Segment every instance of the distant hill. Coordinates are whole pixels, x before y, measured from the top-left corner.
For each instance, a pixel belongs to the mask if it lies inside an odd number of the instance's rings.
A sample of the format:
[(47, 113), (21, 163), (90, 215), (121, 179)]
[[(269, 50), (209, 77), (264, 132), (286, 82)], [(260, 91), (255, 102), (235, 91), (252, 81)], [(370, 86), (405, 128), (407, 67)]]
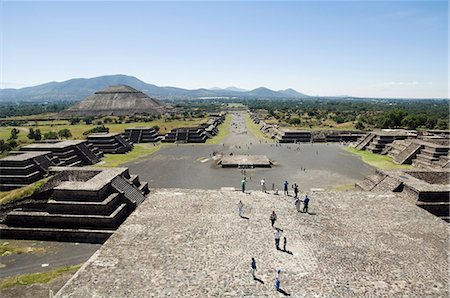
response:
[(112, 85), (127, 85), (145, 93), (152, 97), (162, 99), (190, 99), (206, 97), (233, 97), (250, 98), (254, 97), (261, 98), (307, 98), (308, 96), (291, 89), (276, 91), (263, 87), (249, 91), (235, 87), (229, 87), (225, 89), (221, 89), (217, 88), (209, 89), (204, 88), (191, 90), (173, 87), (161, 87), (151, 84), (146, 83), (132, 76), (122, 75), (107, 75), (86, 79), (82, 78), (72, 79), (62, 82), (50, 82), (36, 86), (17, 89), (0, 89), (0, 101), (46, 101), (73, 100), (77, 101), (83, 99), (97, 91)]

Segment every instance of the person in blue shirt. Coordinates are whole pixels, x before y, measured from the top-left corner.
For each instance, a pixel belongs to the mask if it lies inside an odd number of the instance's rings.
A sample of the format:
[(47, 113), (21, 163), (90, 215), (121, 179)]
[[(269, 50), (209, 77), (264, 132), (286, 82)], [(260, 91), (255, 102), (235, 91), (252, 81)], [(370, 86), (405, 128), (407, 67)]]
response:
[(256, 265), (256, 261), (252, 256), (252, 260), (251, 264), (253, 279), (256, 279), (255, 273), (257, 269)]
[(287, 180), (284, 182), (284, 194), (287, 195), (288, 195), (288, 188), (289, 184)]
[(310, 200), (308, 196), (309, 195), (305, 195), (304, 204), (303, 212), (308, 213), (308, 205)]

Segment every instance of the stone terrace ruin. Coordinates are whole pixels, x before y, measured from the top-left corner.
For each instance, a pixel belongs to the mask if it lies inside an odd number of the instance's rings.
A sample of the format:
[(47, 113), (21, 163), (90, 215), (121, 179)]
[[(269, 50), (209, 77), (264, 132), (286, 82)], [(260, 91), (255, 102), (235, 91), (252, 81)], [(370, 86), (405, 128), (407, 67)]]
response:
[(24, 146), (19, 150), (24, 151), (51, 151), (53, 155), (58, 159), (54, 161), (55, 165), (62, 166), (75, 166), (92, 165), (98, 163), (103, 156), (103, 153), (91, 143), (90, 143), (85, 140), (64, 140), (66, 141), (34, 143)]
[(99, 148), (102, 152), (106, 153), (117, 154), (125, 153), (130, 151), (133, 149), (133, 145), (124, 139), (122, 137), (119, 133), (94, 133), (87, 136), (87, 141), (95, 147)]
[(269, 138), (276, 139), (280, 143), (290, 143), (313, 142), (355, 142), (366, 133), (360, 131), (338, 130), (321, 130), (317, 131), (311, 130), (302, 130), (286, 128), (281, 128), (277, 125), (273, 124), (268, 124), (261, 120), (260, 120), (258, 116), (254, 114), (250, 114), (250, 117), (254, 123), (261, 125), (260, 130), (266, 134)]
[(141, 183), (136, 175), (130, 175), (127, 168), (102, 169), (85, 167), (81, 168), (55, 167), (50, 169), (54, 175), (38, 192), (27, 198), (7, 204), (1, 207), (3, 216), (0, 228), (1, 238), (16, 239), (30, 239), (60, 241), (70, 241), (100, 243), (104, 242), (136, 207), (143, 202), (149, 192), (147, 183)]
[(373, 153), (382, 153), (385, 148), (390, 144), (396, 140), (402, 140), (406, 139), (411, 136), (416, 136), (415, 132), (410, 132), (403, 130), (383, 130), (381, 131), (375, 131), (368, 133), (359, 139), (355, 147), (356, 149), (369, 151)]
[(403, 197), (414, 203), (418, 206), (424, 209), (448, 222), (450, 221), (449, 213), (450, 211), (450, 204), (449, 200), (450, 196), (450, 170), (418, 170), (390, 171), (377, 170), (375, 174), (367, 177), (362, 181), (356, 183), (356, 188), (364, 191), (381, 192), (398, 192)]
[(220, 159), (217, 164), (223, 168), (232, 167), (244, 168), (267, 167), (272, 167), (272, 162), (264, 155), (232, 155), (230, 156), (225, 156)]
[(215, 136), (218, 132), (217, 126), (224, 122), (224, 116), (217, 116), (209, 119), (206, 123), (193, 127), (187, 127), (175, 128), (165, 135), (165, 136), (162, 140), (163, 142), (178, 143), (205, 143), (207, 139)]
[(140, 143), (157, 142), (161, 139), (158, 135), (158, 133), (154, 128), (150, 127), (135, 127), (133, 128), (126, 128), (122, 136), (126, 141), (134, 144), (135, 143)]
[(54, 159), (52, 153), (49, 151), (43, 151), (39, 152), (13, 152), (7, 157), (0, 159), (0, 191), (8, 191), (17, 188), (23, 187), (35, 182), (45, 177), (47, 174), (49, 167), (55, 165)]

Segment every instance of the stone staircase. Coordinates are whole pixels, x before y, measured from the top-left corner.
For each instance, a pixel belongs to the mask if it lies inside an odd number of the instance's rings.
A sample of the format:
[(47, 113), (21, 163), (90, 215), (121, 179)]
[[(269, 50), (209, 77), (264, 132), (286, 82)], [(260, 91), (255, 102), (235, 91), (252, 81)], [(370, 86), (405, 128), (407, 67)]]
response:
[(420, 151), (420, 153), (416, 155), (416, 157), (412, 162), (413, 166), (420, 168), (425, 168), (446, 167), (446, 159), (448, 162), (449, 147), (444, 145), (440, 145), (431, 143), (424, 143), (423, 147)]
[(358, 190), (369, 191), (375, 188), (386, 176), (385, 174), (377, 170), (373, 175), (366, 176), (362, 181), (358, 181), (355, 185), (355, 188)]
[(122, 136), (118, 133), (97, 133), (88, 135), (87, 140), (90, 143), (95, 147), (99, 148), (103, 153), (107, 153), (118, 154), (129, 152), (133, 149), (133, 145), (122, 138)]
[(364, 150), (366, 146), (370, 143), (375, 136), (375, 134), (371, 133), (369, 133), (359, 139), (355, 147), (356, 149), (360, 150)]
[(389, 156), (391, 156), (394, 162), (395, 162), (399, 164), (411, 164), (412, 159), (414, 159), (422, 147), (422, 145), (417, 143), (413, 141), (402, 140), (398, 140), (396, 141), (395, 141), (391, 144), (392, 148), (391, 152), (389, 152)]
[(14, 239), (28, 239), (62, 241), (70, 241), (100, 243), (104, 242), (118, 227), (135, 208), (144, 201), (149, 192), (147, 183), (140, 183), (138, 177), (129, 175), (127, 168), (102, 169), (78, 168), (79, 169), (63, 167), (50, 169), (57, 173), (51, 182), (56, 184), (48, 191), (30, 198), (24, 203), (18, 202), (7, 210), (6, 215), (0, 227), (0, 232), (3, 238)]

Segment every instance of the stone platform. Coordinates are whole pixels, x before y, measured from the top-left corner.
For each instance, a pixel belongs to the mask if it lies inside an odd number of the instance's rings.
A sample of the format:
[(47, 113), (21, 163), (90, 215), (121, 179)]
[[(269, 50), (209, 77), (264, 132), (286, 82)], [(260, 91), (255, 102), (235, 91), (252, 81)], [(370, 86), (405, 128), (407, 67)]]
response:
[(265, 155), (230, 155), (222, 157), (218, 162), (218, 165), (221, 165), (223, 168), (228, 167), (252, 168), (255, 167), (271, 167), (272, 163)]
[[(249, 194), (233, 191), (162, 189), (153, 193), (152, 198), (141, 204), (116, 232), (89, 260), (58, 293), (58, 297), (283, 297), (274, 290), (275, 270), (280, 267), (285, 270), (281, 277), (281, 288), (295, 297), (448, 297), (448, 227), (446, 223), (411, 203), (392, 194), (381, 194), (358, 192), (327, 193), (323, 192), (310, 193), (310, 214), (295, 212), (293, 197), (277, 196), (256, 191)], [(287, 248), (293, 255), (274, 249), (274, 231), (268, 219), (273, 209), (279, 217), (275, 225), (283, 229), (288, 241)], [(257, 260), (257, 275), (265, 284), (253, 280), (250, 268), (252, 256)], [(250, 219), (240, 218), (237, 213), (237, 204), (241, 199), (244, 204), (244, 215)]]

